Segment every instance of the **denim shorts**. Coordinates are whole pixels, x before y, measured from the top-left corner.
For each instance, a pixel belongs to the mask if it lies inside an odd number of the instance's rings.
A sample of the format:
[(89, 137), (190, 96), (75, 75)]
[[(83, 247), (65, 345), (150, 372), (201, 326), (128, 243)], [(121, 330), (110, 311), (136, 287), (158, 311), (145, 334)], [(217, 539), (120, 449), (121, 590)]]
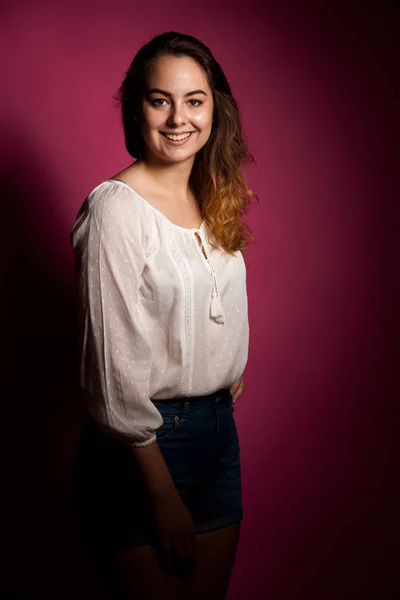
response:
[[(242, 506), (240, 452), (238, 436), (234, 418), (234, 407), (230, 390), (224, 388), (209, 395), (153, 401), (163, 418), (163, 423), (156, 432), (158, 444), (168, 467), (178, 492), (191, 514), (197, 533), (213, 530), (241, 521), (243, 517)], [(155, 539), (152, 527), (150, 503), (141, 474), (134, 463), (130, 447), (105, 435), (99, 429), (95, 421), (89, 420), (83, 429), (74, 461), (73, 480), (73, 492), (74, 508), (86, 553), (92, 558), (108, 558), (121, 549), (139, 545), (154, 544)]]

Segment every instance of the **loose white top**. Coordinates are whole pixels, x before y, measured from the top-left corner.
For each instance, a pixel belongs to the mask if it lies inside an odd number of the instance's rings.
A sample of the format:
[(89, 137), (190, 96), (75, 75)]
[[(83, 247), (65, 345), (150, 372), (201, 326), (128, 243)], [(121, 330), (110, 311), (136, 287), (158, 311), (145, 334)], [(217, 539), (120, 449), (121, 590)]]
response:
[[(212, 248), (207, 239), (208, 229), (204, 220), (198, 229), (184, 228), (174, 224), (128, 185), (120, 180), (106, 180), (95, 187), (82, 205), (71, 232), (71, 243), (75, 253), (78, 284), (78, 311), (80, 338), (80, 382), (87, 408), (104, 432), (134, 446), (144, 446), (156, 441), (155, 431), (164, 421), (151, 399), (155, 400), (205, 395), (231, 385), (241, 376), (247, 363), (249, 334), (246, 286), (246, 267), (240, 250), (232, 257), (221, 248)], [(200, 236), (207, 258), (203, 254), (195, 232)]]

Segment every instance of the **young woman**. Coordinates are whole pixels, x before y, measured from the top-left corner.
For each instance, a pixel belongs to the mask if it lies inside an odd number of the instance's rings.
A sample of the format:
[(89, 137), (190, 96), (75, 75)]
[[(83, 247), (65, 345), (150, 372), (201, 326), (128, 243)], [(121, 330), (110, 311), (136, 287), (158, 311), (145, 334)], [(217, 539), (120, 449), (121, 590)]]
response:
[(74, 467), (74, 499), (85, 546), (106, 575), (111, 598), (180, 598), (220, 600), (225, 597), (237, 549), (242, 513), (239, 444), (232, 410), (244, 390), (243, 373), (247, 361), (249, 336), (244, 251), (253, 237), (241, 220), (253, 195), (244, 181), (242, 166), (252, 158), (243, 141), (237, 106), (224, 74), (208, 48), (194, 37), (169, 31), (152, 39), (136, 55), (116, 96), (121, 105), (127, 151), (137, 161), (93, 189), (82, 206), (70, 235), (77, 265), (82, 390), (90, 418), (81, 436)]

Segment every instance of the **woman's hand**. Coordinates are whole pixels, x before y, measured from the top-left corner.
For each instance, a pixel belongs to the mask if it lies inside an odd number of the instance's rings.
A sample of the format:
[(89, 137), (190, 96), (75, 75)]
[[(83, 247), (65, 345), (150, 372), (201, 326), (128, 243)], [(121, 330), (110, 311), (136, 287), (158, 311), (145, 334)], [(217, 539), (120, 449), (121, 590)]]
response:
[(234, 382), (230, 388), (233, 398), (233, 403), (236, 403), (239, 398), (243, 392), (244, 388), (243, 373), (240, 378), (235, 382)]
[(195, 527), (191, 516), (186, 506), (177, 492), (175, 493), (169, 493), (164, 497), (153, 500), (152, 505), (153, 524), (161, 553), (160, 559), (163, 570), (167, 573), (174, 571), (179, 578), (185, 579), (195, 565)]
[(162, 568), (167, 572), (173, 569), (180, 578), (184, 578), (194, 566), (195, 560), (195, 527), (191, 516), (186, 506), (178, 493), (167, 465), (157, 442), (142, 447), (132, 447), (132, 453), (133, 457), (144, 478), (149, 495), (149, 500), (152, 510), (152, 522), (155, 532), (160, 552), (160, 560)]

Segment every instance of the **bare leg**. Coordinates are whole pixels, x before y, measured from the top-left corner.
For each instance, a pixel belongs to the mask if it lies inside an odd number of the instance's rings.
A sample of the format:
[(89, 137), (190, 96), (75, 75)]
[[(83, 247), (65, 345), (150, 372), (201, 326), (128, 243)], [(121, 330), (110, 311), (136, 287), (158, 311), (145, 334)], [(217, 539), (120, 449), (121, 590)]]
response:
[(193, 600), (198, 600), (206, 598), (209, 600), (224, 600), (227, 591), (235, 559), (240, 533), (240, 522), (229, 526), (212, 531), (196, 535), (196, 565), (194, 569), (187, 580), (185, 593), (184, 597)]
[(103, 575), (105, 577), (107, 590), (110, 600), (175, 600), (187, 597), (183, 593), (186, 585), (173, 574), (167, 575), (161, 569), (156, 551), (151, 545), (134, 547), (120, 551), (113, 561), (103, 566), (104, 570)]
[(184, 582), (173, 574), (167, 575), (161, 570), (156, 550), (151, 546), (139, 546), (120, 551), (111, 564), (104, 565), (103, 575), (107, 582), (107, 589), (110, 600), (130, 600), (138, 598), (142, 600), (205, 600), (224, 600), (234, 564), (240, 533), (240, 523), (196, 535), (196, 566)]

